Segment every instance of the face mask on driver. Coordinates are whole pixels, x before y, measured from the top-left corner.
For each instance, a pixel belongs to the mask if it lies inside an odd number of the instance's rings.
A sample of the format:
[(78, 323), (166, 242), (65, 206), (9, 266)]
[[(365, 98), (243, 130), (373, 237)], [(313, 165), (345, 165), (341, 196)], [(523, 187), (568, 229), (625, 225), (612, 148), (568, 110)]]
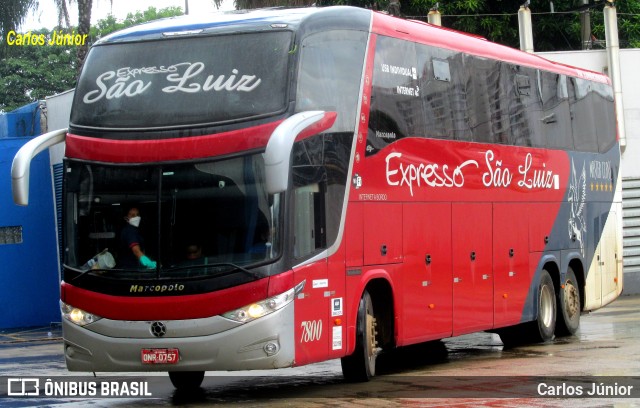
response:
[(135, 216), (137, 217), (133, 217), (129, 218), (128, 223), (133, 226), (135, 227), (139, 227), (140, 221), (141, 221), (141, 217), (139, 216)]

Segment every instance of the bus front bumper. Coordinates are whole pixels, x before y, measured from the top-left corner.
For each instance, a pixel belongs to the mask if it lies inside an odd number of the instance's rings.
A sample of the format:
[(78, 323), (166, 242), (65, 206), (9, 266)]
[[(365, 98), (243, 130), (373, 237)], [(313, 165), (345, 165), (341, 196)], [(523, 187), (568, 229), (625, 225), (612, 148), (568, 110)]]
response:
[[(67, 368), (71, 371), (102, 372), (127, 371), (139, 372), (158, 371), (223, 371), (269, 369), (291, 367), (295, 363), (294, 326), (294, 303), (292, 302), (280, 310), (245, 324), (238, 324), (218, 316), (210, 318), (179, 321), (145, 322), (102, 319), (81, 328), (63, 318), (64, 349)], [(179, 360), (172, 364), (151, 364), (142, 362), (143, 349), (178, 349)], [(166, 334), (160, 337), (154, 336), (151, 327), (152, 323), (162, 323), (166, 329)]]

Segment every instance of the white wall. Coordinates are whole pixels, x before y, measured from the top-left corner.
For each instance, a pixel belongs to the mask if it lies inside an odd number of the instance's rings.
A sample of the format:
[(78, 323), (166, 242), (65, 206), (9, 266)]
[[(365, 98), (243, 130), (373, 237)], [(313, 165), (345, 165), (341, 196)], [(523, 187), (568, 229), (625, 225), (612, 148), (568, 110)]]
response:
[[(74, 89), (45, 98), (47, 113), (47, 127), (42, 129), (43, 133), (63, 128), (68, 128), (69, 124), (70, 114), (74, 93)], [(64, 155), (64, 143), (57, 144), (49, 149), (51, 164), (61, 163)]]

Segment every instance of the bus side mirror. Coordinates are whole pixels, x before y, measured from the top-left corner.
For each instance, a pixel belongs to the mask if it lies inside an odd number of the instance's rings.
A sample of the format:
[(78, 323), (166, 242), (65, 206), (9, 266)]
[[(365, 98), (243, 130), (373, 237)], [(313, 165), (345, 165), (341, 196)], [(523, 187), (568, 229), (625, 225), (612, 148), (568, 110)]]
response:
[(58, 143), (64, 142), (68, 130), (65, 128), (43, 134), (31, 140), (21, 147), (14, 157), (11, 170), (13, 199), (15, 204), (24, 206), (28, 205), (29, 191), (29, 187), (30, 165), (33, 158), (42, 151)]
[(312, 111), (298, 113), (286, 119), (274, 130), (269, 139), (264, 156), (266, 176), (266, 189), (268, 194), (275, 194), (283, 192), (287, 189), (289, 182), (291, 152), (295, 141), (304, 139), (317, 134), (333, 126), (337, 116), (336, 112)]

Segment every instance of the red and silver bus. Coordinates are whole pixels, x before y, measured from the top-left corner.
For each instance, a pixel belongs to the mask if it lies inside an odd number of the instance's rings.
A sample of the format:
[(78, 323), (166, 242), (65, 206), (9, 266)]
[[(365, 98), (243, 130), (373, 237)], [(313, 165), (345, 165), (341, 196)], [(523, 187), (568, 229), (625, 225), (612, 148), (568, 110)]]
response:
[[(602, 74), (562, 65), (472, 36), (363, 9), (334, 7), (246, 12), (164, 20), (121, 31), (99, 40), (90, 50), (76, 87), (69, 128), (33, 139), (16, 157), (13, 168), (15, 201), (27, 203), (29, 159), (47, 146), (61, 142), (65, 145), (63, 203), (63, 275), (61, 301), (66, 364), (72, 372), (167, 371), (176, 387), (199, 386), (205, 371), (281, 368), (340, 358), (345, 378), (365, 381), (375, 374), (376, 355), (393, 348), (480, 331), (498, 332), (506, 345), (547, 341), (577, 332), (581, 314), (612, 302), (622, 291), (620, 152), (610, 80)], [(136, 230), (144, 240), (145, 261), (129, 266), (122, 236), (131, 207), (142, 216)]]

